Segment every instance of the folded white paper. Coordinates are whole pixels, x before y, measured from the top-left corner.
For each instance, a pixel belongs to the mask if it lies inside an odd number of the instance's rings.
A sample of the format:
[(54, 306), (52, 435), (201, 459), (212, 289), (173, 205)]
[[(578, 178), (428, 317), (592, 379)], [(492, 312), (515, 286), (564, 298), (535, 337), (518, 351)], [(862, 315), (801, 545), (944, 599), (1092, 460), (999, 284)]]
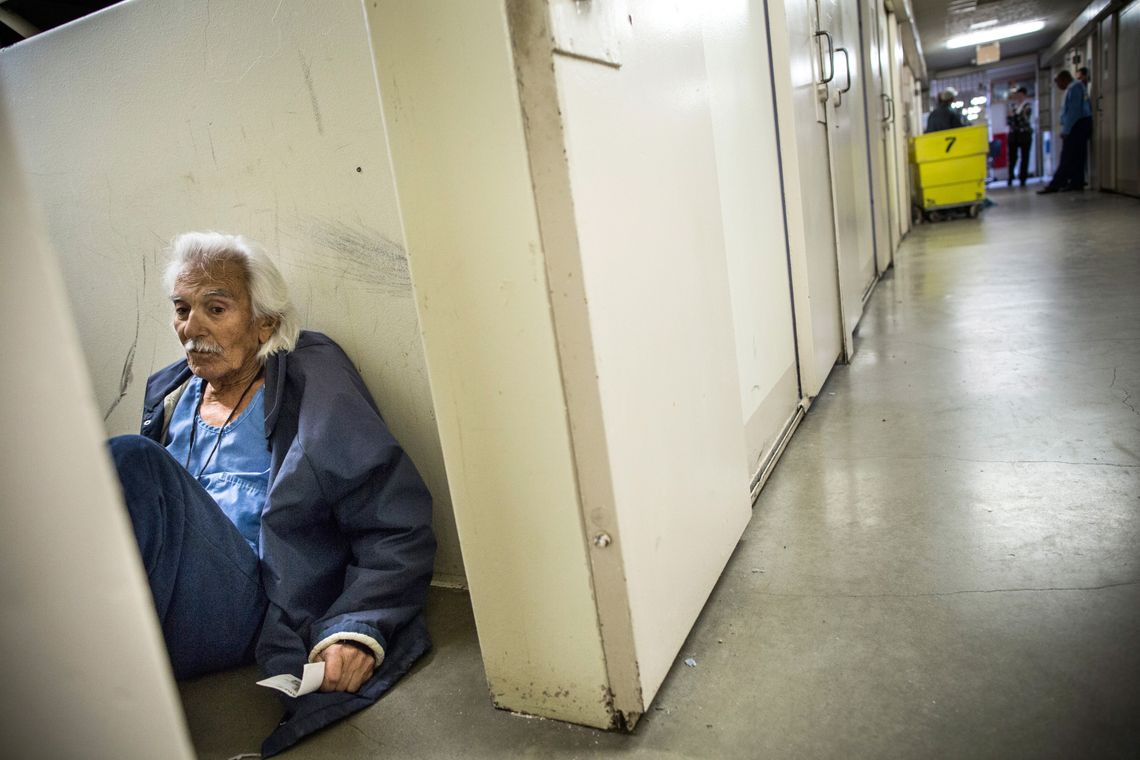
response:
[(258, 685), (279, 690), (291, 697), (295, 697), (307, 694), (317, 690), (323, 681), (325, 669), (325, 663), (322, 661), (314, 663), (309, 663), (304, 666), (302, 678), (298, 679), (295, 675), (283, 674), (271, 677), (257, 682)]

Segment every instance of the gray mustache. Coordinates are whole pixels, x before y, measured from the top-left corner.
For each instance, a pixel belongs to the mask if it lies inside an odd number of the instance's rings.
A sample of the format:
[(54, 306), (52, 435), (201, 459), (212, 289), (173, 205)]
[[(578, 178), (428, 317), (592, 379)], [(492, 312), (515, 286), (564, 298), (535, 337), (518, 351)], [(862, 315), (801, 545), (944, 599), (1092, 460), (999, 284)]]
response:
[(222, 348), (215, 344), (210, 344), (192, 339), (188, 339), (182, 346), (184, 350), (188, 353), (192, 352), (208, 354), (222, 354)]

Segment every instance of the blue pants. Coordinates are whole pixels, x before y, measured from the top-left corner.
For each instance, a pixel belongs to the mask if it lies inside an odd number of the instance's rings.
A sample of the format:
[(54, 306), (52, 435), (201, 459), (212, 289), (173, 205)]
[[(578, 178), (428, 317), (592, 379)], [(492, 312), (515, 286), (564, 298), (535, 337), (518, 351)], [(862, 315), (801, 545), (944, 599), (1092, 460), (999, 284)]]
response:
[(1069, 135), (1063, 139), (1058, 167), (1048, 187), (1055, 189), (1071, 189), (1078, 190), (1084, 187), (1088, 147), (1092, 126), (1092, 118), (1082, 116), (1073, 126)]
[(251, 662), (253, 649), (268, 604), (261, 584), (258, 556), (201, 485), (159, 444), (142, 436), (132, 435), (113, 438), (108, 444), (116, 466), (176, 678), (182, 679)]

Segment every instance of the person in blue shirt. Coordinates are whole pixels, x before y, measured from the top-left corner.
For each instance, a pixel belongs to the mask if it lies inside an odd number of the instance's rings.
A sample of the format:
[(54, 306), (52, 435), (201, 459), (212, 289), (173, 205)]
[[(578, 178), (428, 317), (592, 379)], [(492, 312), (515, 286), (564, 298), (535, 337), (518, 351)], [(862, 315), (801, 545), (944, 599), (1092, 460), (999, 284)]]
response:
[(375, 702), (431, 645), (421, 614), (432, 572), (435, 542), (431, 526), (431, 497), (413, 463), (388, 430), (362, 378), (340, 347), (321, 333), (303, 330), (280, 272), (261, 248), (242, 236), (187, 232), (174, 240), (165, 283), (172, 306), (172, 326), (186, 356), (149, 377), (139, 435), (115, 437), (110, 446), (176, 679), (188, 678), (257, 660), (267, 675), (300, 675), (306, 662), (325, 663), (320, 690), (286, 702), (286, 717), (262, 746), (262, 756), (273, 756), (309, 733)]
[(1061, 113), (1061, 126), (1062, 148), (1058, 168), (1048, 186), (1037, 194), (1046, 194), (1067, 191), (1078, 191), (1083, 189), (1087, 156), (1087, 148), (1092, 128), (1091, 109), (1083, 82), (1074, 79), (1069, 71), (1061, 70), (1053, 80), (1064, 95)]

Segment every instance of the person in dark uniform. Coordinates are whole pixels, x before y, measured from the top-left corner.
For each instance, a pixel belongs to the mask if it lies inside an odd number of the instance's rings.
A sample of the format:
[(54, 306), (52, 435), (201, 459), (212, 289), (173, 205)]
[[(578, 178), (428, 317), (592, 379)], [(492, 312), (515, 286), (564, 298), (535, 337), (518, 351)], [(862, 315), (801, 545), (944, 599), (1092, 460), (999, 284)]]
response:
[(1015, 174), (1018, 176), (1021, 186), (1025, 186), (1027, 180), (1029, 159), (1033, 139), (1032, 118), (1032, 105), (1027, 96), (1027, 89), (1019, 86), (1013, 93), (1008, 108), (1007, 124), (1009, 129), (1009, 151), (1010, 161), (1008, 181), (1009, 186), (1013, 185)]
[(960, 114), (952, 108), (951, 104), (957, 96), (957, 92), (952, 88), (948, 88), (939, 93), (938, 104), (929, 114), (925, 132), (929, 133), (962, 127), (964, 123)]

